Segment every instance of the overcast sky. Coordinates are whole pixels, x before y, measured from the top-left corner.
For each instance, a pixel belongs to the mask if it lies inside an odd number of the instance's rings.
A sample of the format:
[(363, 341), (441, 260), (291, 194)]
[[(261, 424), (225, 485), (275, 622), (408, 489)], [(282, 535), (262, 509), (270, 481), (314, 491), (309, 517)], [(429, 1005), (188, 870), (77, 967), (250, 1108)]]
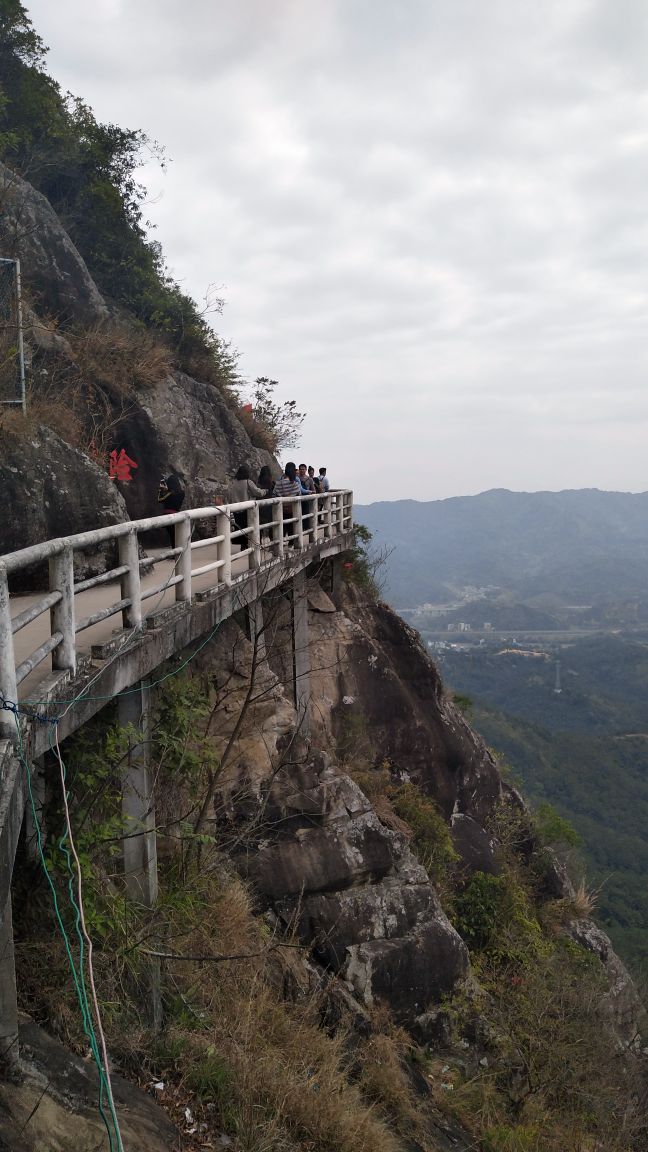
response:
[(246, 376), (272, 375), (308, 414), (298, 458), (327, 465), (334, 484), (354, 486), (357, 499), (438, 498), (500, 487), (529, 490), (580, 487), (648, 489), (648, 5), (645, 0), (228, 0), (25, 0), (36, 28), (50, 48), (49, 70), (61, 85), (87, 100), (100, 118), (147, 131), (165, 147), (172, 164), (146, 172), (152, 200), (146, 207), (174, 275), (198, 301), (211, 283), (218, 286), (227, 305), (214, 326), (240, 349)]

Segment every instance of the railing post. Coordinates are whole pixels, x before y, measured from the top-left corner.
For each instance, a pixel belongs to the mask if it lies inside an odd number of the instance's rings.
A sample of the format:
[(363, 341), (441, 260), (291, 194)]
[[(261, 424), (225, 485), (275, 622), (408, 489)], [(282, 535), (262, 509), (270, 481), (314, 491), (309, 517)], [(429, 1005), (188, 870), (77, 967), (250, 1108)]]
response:
[[(280, 497), (276, 506), (276, 516), (277, 524), (276, 529), (277, 537), (276, 541), (277, 545), (277, 554), (280, 559), (283, 559), (284, 555), (283, 504), (283, 499)], [(273, 521), (275, 518), (273, 509), (273, 511)]]
[(315, 510), (315, 502), (314, 498), (308, 497), (306, 501), (306, 519), (308, 527), (303, 530), (304, 542), (304, 547), (308, 547), (316, 538), (315, 534), (311, 537), (311, 535), (313, 528), (313, 514)]
[(300, 551), (304, 548), (303, 516), (302, 500), (298, 499), (292, 507), (297, 507), (297, 544)]
[(336, 533), (340, 535), (343, 531), (343, 496), (341, 492), (338, 492), (335, 497), (336, 501)]
[[(260, 511), (258, 503), (255, 502), (253, 509), (251, 510), (252, 524), (252, 532), (249, 538), (252, 548), (252, 553), (249, 559), (250, 567), (255, 569), (260, 567), (261, 563), (260, 523)], [(249, 522), (250, 512), (248, 512), (248, 524)]]
[(332, 499), (330, 494), (326, 494), (325, 499), (325, 538), (330, 539), (333, 535), (332, 512)]
[[(0, 691), (7, 700), (17, 703), (17, 689), (15, 667), (15, 659), (10, 608), (10, 602), (7, 575), (5, 566), (0, 560)], [(15, 738), (17, 733), (16, 724), (12, 713), (3, 708), (0, 711), (0, 734)]]
[(223, 582), (227, 585), (231, 584), (232, 576), (231, 527), (230, 516), (228, 512), (224, 512), (219, 514), (220, 523), (218, 529), (218, 535), (223, 535), (223, 540), (219, 546), (220, 552), (219, 559), (223, 559), (223, 565), (219, 570)]
[(192, 582), (191, 571), (192, 567), (191, 546), (191, 521), (188, 515), (182, 520), (175, 523), (175, 547), (183, 549), (180, 556), (176, 558), (176, 573), (182, 576), (182, 581), (175, 585), (175, 598), (177, 602), (191, 603), (192, 595)]
[(119, 538), (119, 560), (120, 566), (126, 566), (128, 571), (121, 576), (121, 596), (130, 600), (129, 606), (123, 609), (122, 614), (124, 628), (136, 629), (140, 627), (142, 619), (140, 575), (138, 541), (136, 529), (131, 529), (128, 534)]
[(60, 591), (62, 599), (50, 610), (51, 628), (52, 633), (57, 631), (62, 633), (63, 638), (52, 654), (52, 669), (57, 670), (69, 670), (73, 677), (76, 673), (75, 616), (73, 548), (67, 544), (60, 553), (49, 559), (49, 585), (51, 591)]

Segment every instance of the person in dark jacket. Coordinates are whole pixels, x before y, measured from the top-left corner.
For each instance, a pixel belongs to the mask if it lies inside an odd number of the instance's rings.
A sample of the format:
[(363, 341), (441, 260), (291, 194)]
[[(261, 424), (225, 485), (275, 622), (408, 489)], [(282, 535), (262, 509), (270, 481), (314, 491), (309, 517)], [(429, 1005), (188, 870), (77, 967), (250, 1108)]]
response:
[[(265, 498), (269, 498), (273, 495), (274, 487), (274, 481), (270, 467), (267, 465), (263, 465), (260, 470), (258, 478), (258, 487), (264, 490)], [(273, 514), (273, 509), (271, 505), (265, 505), (260, 507), (259, 512), (260, 524), (262, 527), (272, 522)], [(267, 537), (268, 533), (266, 529), (265, 536)]]
[[(167, 513), (173, 513), (181, 510), (185, 499), (185, 493), (180, 478), (173, 473), (161, 479), (158, 494), (158, 503), (163, 504), (163, 511)], [(175, 525), (168, 525), (167, 530), (171, 546), (175, 545)]]

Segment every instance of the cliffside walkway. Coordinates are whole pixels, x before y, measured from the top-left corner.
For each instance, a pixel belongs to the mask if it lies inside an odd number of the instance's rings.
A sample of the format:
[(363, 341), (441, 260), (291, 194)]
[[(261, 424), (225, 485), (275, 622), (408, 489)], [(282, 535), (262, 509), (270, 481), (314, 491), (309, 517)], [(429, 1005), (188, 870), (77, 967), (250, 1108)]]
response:
[[(11, 913), (11, 877), (29, 792), (37, 793), (43, 779), (43, 758), (51, 749), (53, 729), (58, 742), (73, 733), (117, 696), (119, 723), (145, 733), (149, 717), (149, 683), (158, 667), (195, 642), (198, 646), (215, 634), (220, 623), (245, 608), (250, 632), (263, 627), (261, 601), (268, 592), (283, 586), (293, 599), (294, 698), (300, 723), (307, 727), (310, 676), (305, 569), (312, 563), (331, 559), (353, 546), (353, 497), (348, 489), (325, 494), (206, 507), (112, 525), (68, 537), (53, 539), (0, 557), (0, 1061), (4, 1050), (17, 1050), (16, 1000)], [(155, 901), (157, 882), (154, 823), (149, 834), (124, 839), (124, 873), (130, 893), (150, 904)], [(152, 787), (148, 778), (148, 740), (134, 746), (123, 788), (124, 814), (147, 828), (153, 810)], [(146, 533), (174, 526), (174, 546), (146, 551)], [(47, 592), (10, 596), (10, 582), (19, 587), (28, 581), (48, 584)], [(78, 576), (91, 567), (108, 569), (85, 579)], [(247, 528), (238, 526), (233, 514), (246, 512)]]

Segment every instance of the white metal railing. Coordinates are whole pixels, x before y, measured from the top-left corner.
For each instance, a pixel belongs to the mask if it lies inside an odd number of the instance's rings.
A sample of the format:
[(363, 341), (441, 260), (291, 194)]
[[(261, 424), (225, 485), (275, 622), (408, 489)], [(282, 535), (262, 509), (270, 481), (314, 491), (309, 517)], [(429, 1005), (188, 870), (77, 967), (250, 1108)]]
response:
[[(0, 557), (0, 691), (6, 700), (17, 702), (19, 684), (51, 654), (52, 670), (63, 670), (74, 676), (77, 665), (77, 634), (120, 613), (124, 628), (136, 631), (142, 627), (144, 601), (175, 587), (175, 601), (191, 604), (194, 581), (200, 578), (202, 591), (232, 585), (232, 560), (247, 557), (249, 570), (284, 563), (289, 556), (349, 531), (352, 526), (352, 491), (341, 490), (332, 492), (200, 508), (117, 524), (67, 537), (50, 540)], [(49, 566), (49, 590), (17, 615), (11, 616), (8, 577), (47, 561)], [(118, 566), (102, 574), (75, 583), (74, 554), (113, 542), (118, 544)], [(50, 616), (49, 636), (17, 665), (13, 637), (48, 611)], [(101, 584), (118, 584), (119, 594), (111, 604), (77, 619), (77, 595)], [(174, 546), (151, 558), (140, 559), (139, 534), (174, 525)], [(173, 559), (172, 574), (152, 587), (141, 587), (140, 570)], [(206, 520), (215, 525), (215, 533), (204, 539), (192, 540), (195, 523)], [(208, 546), (216, 549), (216, 558), (193, 568), (193, 558)], [(246, 514), (247, 527), (236, 523), (236, 514)], [(7, 716), (0, 703), (0, 721)], [(234, 580), (246, 579), (245, 571)], [(202, 578), (211, 576), (206, 586)]]

